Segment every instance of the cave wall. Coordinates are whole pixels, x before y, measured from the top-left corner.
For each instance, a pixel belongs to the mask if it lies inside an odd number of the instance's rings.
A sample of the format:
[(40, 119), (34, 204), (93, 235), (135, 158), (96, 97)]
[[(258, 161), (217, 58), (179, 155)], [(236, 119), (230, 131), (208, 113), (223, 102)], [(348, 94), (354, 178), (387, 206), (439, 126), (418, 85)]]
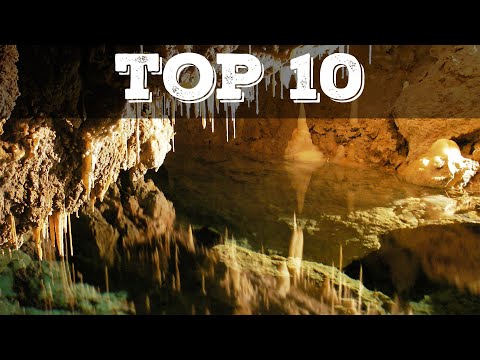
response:
[(10, 116), (15, 106), (15, 102), (18, 96), (20, 95), (17, 83), (18, 81), (18, 72), (16, 64), (18, 60), (18, 52), (15, 45), (0, 45), (0, 136), (3, 132), (3, 125)]
[[(0, 49), (0, 190), (0, 243), (11, 242), (13, 237), (45, 223), (51, 214), (57, 212), (71, 213), (103, 196), (122, 171), (129, 171), (132, 179), (139, 179), (149, 168), (159, 168), (170, 149), (170, 139), (174, 131), (168, 122), (154, 122), (150, 119), (123, 122), (119, 120), (125, 107), (123, 92), (130, 79), (114, 72), (114, 53), (139, 51), (135, 46), (53, 47), (49, 46), (3, 45)], [(480, 140), (480, 122), (474, 115), (480, 110), (476, 101), (480, 76), (480, 55), (475, 46), (404, 46), (381, 45), (373, 46), (372, 61), (369, 65), (369, 46), (351, 46), (349, 51), (365, 65), (366, 85), (363, 95), (354, 103), (338, 105), (323, 96), (320, 104), (306, 105), (307, 122), (312, 141), (324, 154), (329, 161), (366, 166), (379, 166), (387, 170), (401, 169), (419, 157), (439, 138), (452, 139), (460, 145), (463, 157), (475, 159), (476, 143)], [(232, 123), (228, 121), (230, 141), (226, 142), (225, 113), (215, 114), (215, 132), (211, 131), (209, 122), (203, 130), (201, 118), (184, 119), (177, 113), (175, 151), (193, 153), (205, 158), (221, 159), (233, 154), (241, 154), (257, 159), (282, 159), (288, 142), (296, 125), (299, 107), (288, 99), (288, 90), (284, 88), (284, 100), (279, 100), (281, 92), (278, 65), (287, 63), (296, 50), (296, 46), (189, 46), (147, 45), (144, 51), (157, 52), (166, 59), (180, 52), (191, 51), (201, 53), (213, 62), (217, 52), (252, 52), (266, 63), (265, 75), (276, 88), (259, 83), (259, 112), (257, 116), (256, 104), (242, 104), (237, 111), (236, 132), (234, 139)], [(149, 86), (161, 88), (162, 78), (149, 77)], [(317, 58), (313, 66), (318, 69), (321, 60)], [(88, 164), (95, 152), (94, 166)], [(314, 87), (319, 88), (317, 75)]]
[[(480, 152), (474, 153), (480, 139), (480, 110), (476, 100), (479, 95), (480, 68), (480, 53), (475, 45), (442, 46), (434, 45), (373, 45), (372, 50), (372, 62), (369, 64), (369, 46), (350, 46), (349, 51), (364, 65), (366, 78), (364, 91), (358, 100), (352, 103), (342, 104), (335, 103), (322, 94), (320, 104), (305, 104), (307, 123), (310, 130), (312, 141), (326, 156), (329, 161), (350, 165), (379, 166), (386, 170), (391, 171), (407, 166), (427, 152), (437, 139), (451, 139), (459, 145), (462, 155), (468, 159), (478, 160)], [(294, 128), (300, 107), (288, 98), (288, 89), (284, 89), (284, 99), (280, 100), (280, 76), (277, 70), (274, 82), (269, 69), (264, 72), (270, 83), (266, 88), (264, 79), (259, 85), (259, 113), (257, 117), (255, 104), (242, 103), (236, 113), (236, 138), (233, 140), (233, 126), (229, 120), (229, 142), (226, 142), (225, 111), (215, 115), (215, 133), (211, 132), (209, 123), (203, 130), (201, 118), (178, 119), (176, 126), (176, 152), (194, 152), (199, 156), (212, 159), (226, 157), (228, 153), (245, 155), (259, 159), (281, 159)], [(283, 63), (287, 63), (291, 54), (281, 49), (277, 51), (266, 49)], [(314, 59), (314, 73), (318, 72), (320, 60)], [(425, 179), (424, 185), (444, 186)], [(318, 76), (314, 76), (314, 86), (319, 89)], [(274, 91), (272, 83), (277, 83)], [(294, 85), (292, 77), (290, 88)], [(431, 178), (436, 176), (432, 171)]]
[(114, 60), (115, 49), (100, 47), (89, 48), (71, 47), (24, 46), (3, 48), (5, 54), (10, 54), (0, 66), (10, 71), (1, 90), (11, 93), (10, 101), (2, 110), (7, 116), (13, 108), (14, 96), (17, 92), (17, 68), (14, 63), (18, 57), (18, 85), (22, 94), (16, 101), (16, 105), (8, 121), (3, 123), (3, 133), (0, 139), (0, 245), (20, 246), (26, 233), (33, 228), (41, 232), (48, 227), (51, 234), (57, 227), (65, 227), (64, 217), (102, 198), (122, 171), (126, 171), (132, 180), (140, 179), (148, 169), (160, 167), (171, 147), (169, 142), (173, 131), (168, 121), (154, 121), (146, 116), (138, 120), (131, 118), (121, 120), (125, 104), (122, 100), (124, 88), (128, 85), (128, 79), (114, 76)]

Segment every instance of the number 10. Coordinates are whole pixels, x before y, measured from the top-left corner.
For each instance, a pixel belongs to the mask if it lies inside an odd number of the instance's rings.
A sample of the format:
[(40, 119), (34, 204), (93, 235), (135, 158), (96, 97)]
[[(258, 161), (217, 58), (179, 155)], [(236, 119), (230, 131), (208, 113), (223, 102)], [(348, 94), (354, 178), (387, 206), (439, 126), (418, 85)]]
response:
[[(328, 56), (323, 60), (320, 71), (320, 83), (322, 91), (333, 101), (341, 103), (351, 102), (357, 99), (363, 92), (365, 80), (363, 67), (355, 57), (349, 54), (343, 53), (336, 53)], [(313, 86), (313, 59), (308, 53), (291, 60), (290, 67), (296, 74), (296, 88), (290, 90), (290, 98), (296, 103), (320, 103), (320, 94)], [(348, 80), (347, 85), (343, 88), (336, 87), (337, 72), (343, 67), (348, 68)]]

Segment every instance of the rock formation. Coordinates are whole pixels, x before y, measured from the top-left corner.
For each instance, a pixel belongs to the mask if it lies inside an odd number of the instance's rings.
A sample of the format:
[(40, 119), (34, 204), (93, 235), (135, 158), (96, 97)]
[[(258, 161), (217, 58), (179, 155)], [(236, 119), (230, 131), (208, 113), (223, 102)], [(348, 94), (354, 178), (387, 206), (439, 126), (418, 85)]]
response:
[[(194, 251), (193, 238), (209, 231), (207, 226), (190, 232), (188, 247), (168, 243), (176, 216), (173, 205), (153, 182), (143, 180), (149, 170), (159, 170), (168, 156), (173, 160), (189, 158), (182, 165), (202, 166), (202, 161), (216, 163), (229, 178), (231, 189), (219, 189), (204, 207), (222, 205), (225, 209), (222, 220), (236, 222), (246, 235), (254, 235), (256, 227), (273, 233), (279, 220), (287, 233), (291, 224), (305, 248), (312, 246), (307, 240), (318, 233), (332, 231), (332, 238), (344, 246), (346, 262), (353, 259), (353, 250), (369, 252), (380, 247), (380, 238), (396, 230), (451, 223), (478, 223), (478, 198), (467, 194), (479, 189), (480, 127), (478, 98), (480, 89), (480, 54), (476, 46), (373, 46), (371, 65), (368, 46), (351, 46), (349, 50), (365, 65), (366, 83), (364, 94), (352, 104), (337, 104), (322, 96), (321, 104), (301, 104), (300, 108), (287, 98), (295, 79), (282, 71), (292, 57), (314, 50), (316, 70), (324, 54), (337, 51), (339, 47), (273, 46), (191, 46), (147, 45), (144, 51), (157, 52), (167, 59), (182, 51), (196, 51), (214, 62), (216, 52), (249, 52), (260, 57), (265, 67), (265, 80), (246, 95), (247, 102), (236, 108), (211, 101), (197, 106), (180, 104), (158, 95), (163, 92), (160, 77), (150, 77), (149, 84), (156, 95), (153, 106), (125, 105), (123, 94), (129, 79), (114, 72), (114, 54), (139, 50), (131, 46), (61, 47), (0, 45), (0, 248), (18, 249), (25, 241), (33, 243), (39, 258), (49, 258), (53, 251), (65, 256), (73, 253), (71, 234), (98, 246), (94, 251), (86, 244), (83, 255), (115, 265), (119, 249), (156, 248), (155, 281), (167, 281), (176, 292), (182, 287), (178, 261), (159, 266), (166, 254), (176, 259)], [(289, 273), (293, 265), (296, 273), (312, 271), (324, 278), (333, 269), (296, 261), (294, 265), (285, 257), (272, 257), (225, 245), (216, 245), (205, 262), (222, 263), (222, 291), (243, 295), (227, 305), (239, 312), (262, 311), (270, 305), (258, 305), (258, 287), (278, 290), (279, 297), (266, 296), (278, 311), (315, 313), (323, 311), (323, 305), (308, 299), (290, 281)], [(0, 295), (0, 302), (8, 303), (14, 313), (45, 305), (46, 289), (31, 289), (32, 285), (8, 269), (21, 266), (23, 273), (42, 272), (16, 251), (13, 259), (0, 269), (0, 278), (17, 282), (34, 294), (32, 300)], [(355, 194), (372, 188), (390, 188), (394, 184), (370, 169), (396, 175), (404, 182), (436, 188), (468, 191), (464, 197), (422, 196), (407, 186), (382, 192), (379, 199), (362, 198), (359, 205)], [(244, 196), (244, 181), (249, 172), (225, 166), (239, 156), (264, 161), (248, 171), (262, 174), (256, 178), (265, 185)], [(101, 293), (69, 284), (67, 293), (88, 292), (87, 301), (72, 310), (90, 313), (90, 302), (104, 302)], [(280, 161), (287, 167), (288, 189), (274, 189), (278, 180), (265, 164)], [(276, 211), (284, 207), (299, 211), (298, 229)], [(130, 312), (129, 304), (121, 296), (111, 312)], [(50, 308), (65, 312), (74, 297), (70, 296)], [(323, 186), (327, 191), (308, 200), (307, 189)], [(182, 84), (193, 84), (196, 74), (189, 70), (182, 74)], [(386, 300), (377, 294), (372, 306), (380, 313)], [(179, 185), (197, 189), (203, 185), (189, 178)], [(446, 277), (444, 267), (430, 269), (431, 274)], [(478, 284), (470, 278), (462, 287), (478, 290)], [(333, 289), (322, 283), (324, 296), (333, 296)], [(264, 264), (261, 275), (250, 267), (260, 262)], [(174, 133), (178, 155), (170, 154)], [(354, 310), (340, 301), (340, 311)], [(259, 278), (267, 273), (275, 275), (264, 282)], [(338, 73), (340, 85), (345, 83), (345, 74)], [(315, 179), (312, 174), (318, 170), (324, 179)], [(358, 284), (351, 285), (356, 295), (360, 292)], [(238, 213), (252, 211), (250, 219)], [(299, 254), (292, 250), (290, 257), (298, 260)], [(208, 180), (223, 179), (211, 173)], [(369, 184), (355, 182), (363, 176)], [(289, 310), (281, 302), (289, 298)], [(230, 131), (229, 142), (225, 141), (225, 131)], [(316, 276), (306, 275), (310, 282)]]

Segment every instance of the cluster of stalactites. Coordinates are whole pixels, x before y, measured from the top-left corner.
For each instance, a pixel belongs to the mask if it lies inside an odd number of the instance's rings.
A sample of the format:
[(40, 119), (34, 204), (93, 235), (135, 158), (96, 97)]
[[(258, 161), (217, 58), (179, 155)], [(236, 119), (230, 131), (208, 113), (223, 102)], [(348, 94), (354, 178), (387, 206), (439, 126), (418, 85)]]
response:
[(33, 229), (32, 233), (36, 246), (37, 253), (40, 260), (43, 260), (44, 254), (48, 249), (45, 247), (56, 248), (59, 256), (63, 257), (69, 254), (73, 257), (73, 245), (72, 236), (71, 219), (70, 214), (65, 211), (53, 211), (45, 219), (40, 222), (39, 226)]
[[(150, 116), (154, 118), (169, 119), (174, 127), (176, 116), (185, 117), (189, 119), (193, 116), (200, 119), (204, 130), (209, 122), (212, 133), (215, 131), (215, 117), (220, 117), (221, 113), (220, 101), (215, 98), (215, 92), (206, 100), (196, 103), (184, 103), (177, 101), (169, 95), (160, 95), (160, 91), (156, 91), (153, 97), (152, 103), (145, 103), (137, 105), (137, 112), (144, 113), (144, 116)], [(284, 91), (290, 89), (291, 81), (295, 76), (294, 72), (290, 67), (288, 61), (274, 58), (272, 56), (260, 53), (255, 55), (260, 59), (265, 68), (269, 70), (264, 79), (265, 89), (267, 94), (271, 93), (273, 97), (280, 95), (280, 99), (284, 99)], [(327, 54), (327, 56), (337, 51), (344, 53), (349, 53), (349, 45), (314, 45), (312, 46), (302, 46), (295, 48), (290, 55), (291, 58), (307, 53), (320, 59)], [(236, 113), (241, 102), (229, 102), (223, 104), (226, 128), (226, 141), (229, 142), (231, 133), (236, 139)], [(259, 84), (254, 86), (242, 88), (245, 100), (249, 109), (254, 103), (257, 116), (260, 112), (259, 105)], [(193, 86), (189, 83), (194, 81), (195, 76), (200, 76), (195, 72), (191, 77), (190, 82), (185, 81), (181, 83), (184, 86)], [(369, 61), (371, 64), (372, 54), (372, 45), (369, 48)], [(342, 67), (342, 78), (346, 76), (345, 67)], [(172, 142), (173, 151), (175, 151), (174, 136)], [(230, 130), (229, 118), (233, 128)]]

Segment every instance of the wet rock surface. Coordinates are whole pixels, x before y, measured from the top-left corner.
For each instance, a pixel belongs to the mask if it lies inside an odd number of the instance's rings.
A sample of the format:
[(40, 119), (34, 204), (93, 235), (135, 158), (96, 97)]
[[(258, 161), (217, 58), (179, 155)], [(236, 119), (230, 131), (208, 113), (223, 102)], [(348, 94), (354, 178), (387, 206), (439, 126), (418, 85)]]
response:
[[(342, 247), (345, 266), (383, 248), (382, 239), (393, 234), (405, 249), (420, 254), (412, 269), (421, 266), (425, 274), (468, 292), (477, 292), (476, 259), (462, 252), (457, 255), (473, 269), (470, 273), (450, 258), (451, 247), (475, 249), (475, 232), (447, 232), (440, 243), (412, 239), (416, 234), (403, 235), (402, 231), (428, 232), (431, 226), (478, 224), (478, 162), (480, 158), (480, 127), (477, 102), (480, 56), (475, 46), (373, 46), (373, 63), (369, 64), (369, 46), (350, 47), (366, 67), (367, 81), (363, 97), (351, 104), (337, 105), (327, 99), (305, 106), (305, 121), (298, 122), (299, 107), (288, 100), (288, 92), (279, 69), (293, 57), (311, 48), (294, 46), (173, 46), (151, 45), (147, 50), (168, 58), (182, 51), (196, 51), (214, 62), (216, 52), (251, 51), (267, 63), (265, 83), (258, 87), (258, 101), (238, 108), (234, 133), (231, 109), (221, 111), (211, 131), (202, 118), (186, 119), (187, 107), (177, 108), (175, 131), (170, 120), (155, 120), (140, 108), (125, 109), (123, 93), (129, 79), (114, 73), (114, 53), (138, 51), (135, 47), (109, 46), (65, 48), (1, 45), (0, 54), (0, 247), (12, 250), (36, 242), (37, 252), (53, 261), (57, 258), (47, 244), (65, 255), (62, 241), (72, 229), (78, 251), (76, 258), (96, 284), (108, 290), (105, 269), (122, 269), (111, 275), (111, 286), (122, 291), (123, 277), (129, 278), (128, 293), (140, 312), (321, 313), (392, 312), (390, 298), (368, 291), (369, 309), (337, 294), (342, 286), (357, 300), (361, 286), (329, 266)], [(112, 302), (94, 288), (71, 282), (62, 262), (36, 262), (35, 255), (14, 251), (9, 261), (2, 257), (0, 311), (14, 313), (41, 311), (130, 313), (131, 307), (122, 295)], [(305, 256), (301, 281), (291, 274), (296, 265), (287, 259), (294, 211), (303, 233)], [(416, 312), (446, 311), (444, 299), (451, 295), (474, 310), (475, 302), (443, 288), (412, 305)], [(295, 143), (308, 144), (308, 150), (322, 160), (302, 166), (296, 155), (278, 165), (286, 154), (299, 155)], [(165, 158), (168, 178), (143, 181), (146, 171), (163, 167)], [(195, 221), (192, 233), (173, 234), (175, 217), (184, 225)], [(231, 236), (254, 251), (222, 243)], [(397, 280), (397, 287), (404, 291), (413, 276)], [(168, 154), (174, 130), (178, 154)], [(161, 77), (152, 77), (151, 86), (161, 88)], [(444, 188), (466, 189), (464, 193), (443, 192)], [(71, 225), (70, 216), (78, 210), (80, 218)], [(185, 73), (183, 81), (193, 82), (193, 72)], [(405, 264), (405, 257), (399, 256), (394, 262)], [(435, 188), (426, 190), (404, 182)], [(62, 290), (52, 289), (53, 283), (62, 284)], [(227, 226), (230, 236), (220, 235)], [(429, 262), (430, 257), (445, 261)], [(466, 238), (461, 244), (453, 238)]]

